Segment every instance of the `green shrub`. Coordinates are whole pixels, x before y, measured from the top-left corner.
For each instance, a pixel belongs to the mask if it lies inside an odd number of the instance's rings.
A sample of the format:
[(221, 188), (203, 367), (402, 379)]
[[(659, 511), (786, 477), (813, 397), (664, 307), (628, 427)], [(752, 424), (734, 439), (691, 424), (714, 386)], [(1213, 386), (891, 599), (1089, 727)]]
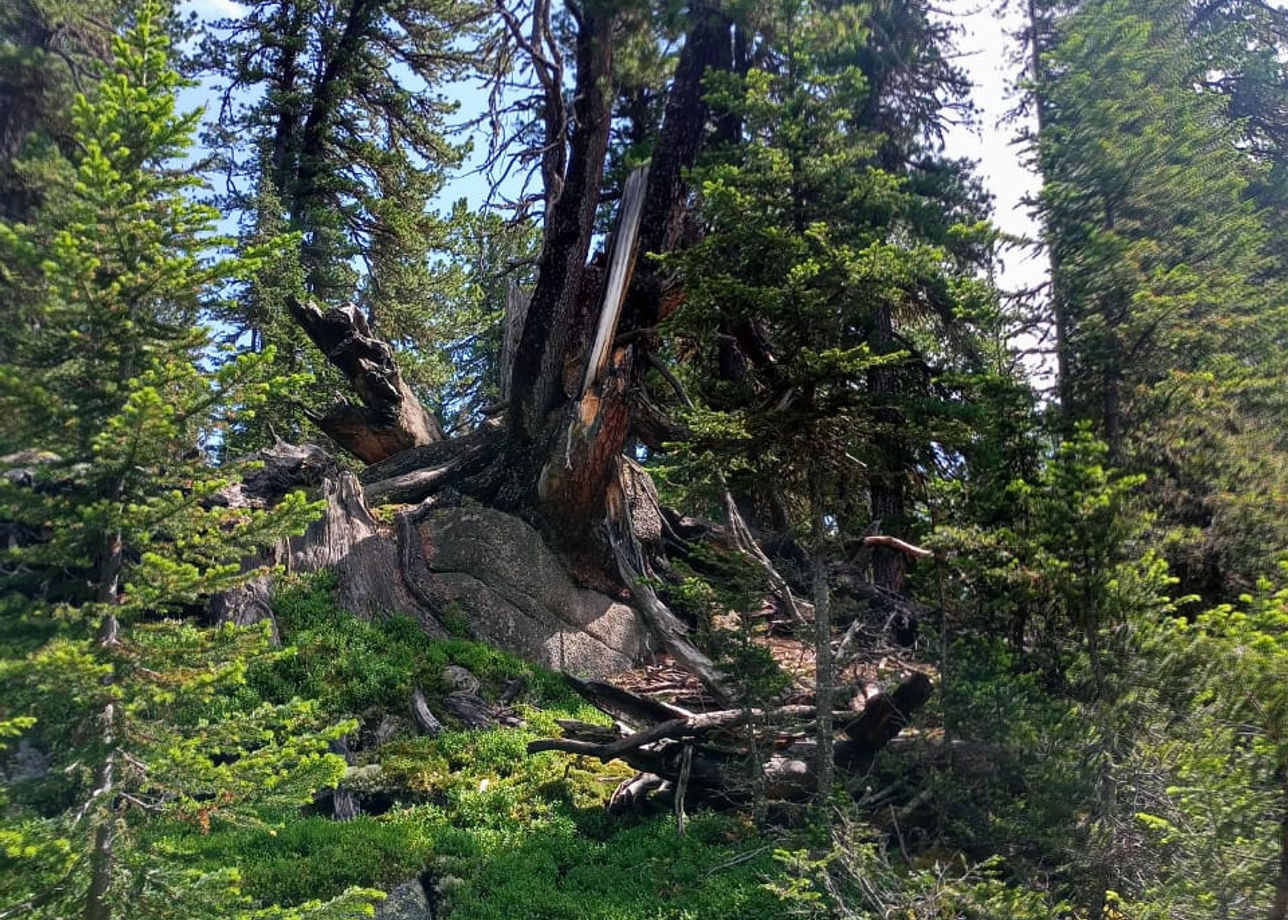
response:
[(461, 639), (431, 640), (413, 618), (395, 615), (364, 621), (336, 605), (334, 575), (322, 573), (286, 581), (274, 595), (274, 608), (285, 647), (272, 660), (256, 666), (247, 677), (250, 688), (262, 699), (283, 702), (295, 697), (318, 700), (336, 714), (358, 715), (373, 709), (403, 712), (415, 684), (434, 695), (452, 689), (442, 685), (442, 670), (453, 664), (467, 668), (481, 680), (485, 694), (496, 695), (507, 681), (518, 676), (527, 680), (527, 698), (542, 707), (561, 706), (584, 710), (583, 704), (558, 676), (532, 666), (513, 655), (476, 642)]
[(235, 866), (256, 903), (296, 904), (337, 894), (354, 885), (389, 888), (428, 869), (441, 888), (443, 916), (467, 920), (556, 917), (565, 920), (664, 920), (778, 917), (782, 907), (762, 885), (764, 873), (775, 870), (768, 846), (740, 820), (712, 814), (692, 815), (687, 836), (677, 837), (672, 819), (658, 818), (629, 825), (607, 815), (606, 804), (617, 784), (634, 773), (624, 765), (553, 753), (527, 754), (529, 741), (560, 734), (555, 719), (570, 718), (606, 724), (609, 719), (575, 695), (562, 678), (485, 645), (460, 639), (430, 640), (409, 617), (387, 617), (364, 622), (335, 605), (333, 577), (324, 575), (288, 581), (273, 600), (285, 645), (269, 660), (254, 666), (234, 705), (301, 698), (315, 700), (330, 717), (404, 712), (413, 685), (424, 687), (437, 713), (443, 669), (452, 664), (466, 667), (481, 680), (484, 695), (494, 697), (510, 678), (524, 677), (528, 687), (515, 707), (525, 724), (486, 731), (447, 731), (436, 737), (397, 737), (365, 757), (380, 766), (381, 784), (399, 799), (387, 814), (342, 823), (291, 814), (263, 815), (279, 829), (215, 827), (207, 837), (187, 827), (174, 827), (154, 845), (174, 850), (192, 865)]
[(431, 838), (414, 822), (364, 816), (342, 823), (319, 817), (293, 817), (278, 828), (217, 828), (205, 836), (190, 828), (179, 829), (153, 845), (183, 855), (193, 864), (237, 867), (244, 880), (244, 890), (260, 904), (295, 905), (314, 899), (328, 899), (353, 886), (388, 888), (423, 871), (433, 848)]
[(621, 829), (606, 840), (591, 840), (566, 824), (555, 823), (540, 827), (518, 844), (488, 858), (472, 877), (462, 880), (450, 899), (452, 920), (670, 920), (751, 920), (782, 917), (782, 904), (761, 885), (764, 873), (774, 869), (769, 849), (753, 831), (734, 818), (709, 813), (692, 816), (685, 837), (678, 836), (672, 819), (658, 818)]

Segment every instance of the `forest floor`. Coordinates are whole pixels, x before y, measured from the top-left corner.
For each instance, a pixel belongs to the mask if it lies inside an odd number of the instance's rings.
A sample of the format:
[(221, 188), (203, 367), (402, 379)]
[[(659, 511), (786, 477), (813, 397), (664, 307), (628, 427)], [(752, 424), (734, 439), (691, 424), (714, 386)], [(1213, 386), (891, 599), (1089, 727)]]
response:
[[(616, 786), (633, 773), (623, 765), (552, 752), (527, 754), (530, 740), (559, 735), (558, 718), (607, 724), (608, 719), (571, 692), (559, 677), (467, 640), (429, 641), (406, 619), (365, 622), (335, 607), (325, 576), (280, 590), (275, 602), (284, 645), (273, 662), (252, 669), (243, 699), (227, 700), (229, 707), (296, 697), (318, 699), (334, 717), (355, 717), (361, 723), (348, 753), (351, 767), (341, 788), (361, 801), (364, 814), (345, 821), (335, 820), (325, 799), (306, 814), (266, 814), (262, 827), (166, 827), (153, 844), (181, 853), (194, 865), (236, 865), (256, 905), (297, 905), (333, 897), (352, 885), (394, 890), (419, 880), (431, 899), (429, 916), (457, 920), (749, 920), (782, 916), (783, 905), (774, 890), (789, 881), (790, 867), (774, 852), (799, 847), (810, 831), (799, 828), (768, 832), (736, 812), (699, 811), (688, 816), (682, 836), (670, 811), (610, 817), (606, 805)], [(444, 716), (445, 730), (435, 738), (417, 733), (406, 703), (413, 687), (423, 686), (432, 711), (441, 714), (450, 685), (441, 675), (453, 667), (466, 669), (480, 680), (479, 696), (496, 701), (513, 678), (522, 677), (527, 687), (491, 729), (469, 729)], [(661, 660), (621, 676), (628, 685), (681, 699), (695, 691), (686, 677)], [(803, 668), (806, 651), (786, 640), (775, 649)]]

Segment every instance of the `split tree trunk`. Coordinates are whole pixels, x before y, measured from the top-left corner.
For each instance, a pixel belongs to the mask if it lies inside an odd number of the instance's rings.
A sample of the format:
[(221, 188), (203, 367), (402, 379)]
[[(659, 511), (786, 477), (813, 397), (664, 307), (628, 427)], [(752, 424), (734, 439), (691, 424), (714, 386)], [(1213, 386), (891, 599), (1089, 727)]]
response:
[(399, 372), (392, 347), (372, 334), (363, 315), (355, 306), (325, 309), (312, 302), (304, 302), (292, 297), (288, 304), (293, 316), (326, 358), (346, 376), (361, 405), (342, 402), (314, 421), (345, 450), (367, 463), (375, 463), (403, 451), (442, 440), (443, 434), (435, 418), (419, 401)]
[[(682, 174), (694, 165), (706, 131), (708, 112), (702, 97), (702, 78), (709, 69), (730, 67), (729, 24), (720, 13), (707, 8), (695, 9), (675, 76), (659, 142), (645, 182), (639, 175), (628, 185), (607, 274), (586, 266), (608, 142), (611, 100), (603, 91), (613, 63), (608, 49), (613, 23), (588, 16), (579, 31), (576, 100), (576, 125), (563, 191), (550, 212), (537, 284), (530, 300), (506, 390), (510, 395), (505, 484), (495, 498), (502, 507), (534, 509), (556, 541), (566, 547), (597, 543), (597, 524), (622, 502), (618, 459), (632, 431), (637, 411), (631, 393), (644, 373), (649, 332), (667, 312), (666, 284), (651, 267), (636, 270), (638, 252), (666, 252), (679, 242), (689, 198)], [(634, 204), (642, 185), (643, 201)]]

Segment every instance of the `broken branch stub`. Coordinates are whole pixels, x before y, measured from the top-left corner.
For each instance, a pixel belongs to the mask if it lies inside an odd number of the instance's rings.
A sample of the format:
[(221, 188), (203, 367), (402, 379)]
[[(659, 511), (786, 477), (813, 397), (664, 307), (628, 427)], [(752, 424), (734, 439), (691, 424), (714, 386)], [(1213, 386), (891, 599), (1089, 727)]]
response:
[(372, 334), (364, 316), (355, 306), (324, 308), (315, 303), (292, 297), (287, 301), (291, 313), (329, 362), (345, 375), (361, 404), (340, 403), (316, 420), (317, 424), (343, 448), (365, 462), (375, 463), (407, 449), (443, 440), (443, 433), (436, 419), (419, 401), (400, 373), (392, 347)]

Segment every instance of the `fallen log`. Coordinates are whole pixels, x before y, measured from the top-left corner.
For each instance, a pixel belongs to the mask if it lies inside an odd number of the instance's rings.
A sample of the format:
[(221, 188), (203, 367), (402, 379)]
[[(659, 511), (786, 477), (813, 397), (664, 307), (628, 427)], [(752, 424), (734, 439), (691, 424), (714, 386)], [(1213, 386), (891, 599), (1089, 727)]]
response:
[[(594, 757), (602, 761), (621, 760), (640, 772), (615, 792), (612, 805), (615, 811), (638, 804), (643, 796), (673, 787), (686, 777), (691, 801), (746, 802), (759, 787), (770, 798), (799, 801), (816, 793), (814, 746), (807, 738), (819, 716), (815, 705), (790, 705), (773, 708), (738, 708), (696, 713), (638, 695), (602, 681), (583, 681), (569, 676), (568, 681), (578, 694), (617, 721), (612, 729), (575, 722), (562, 723), (563, 737), (534, 740), (526, 746), (529, 753), (556, 751)], [(844, 726), (833, 750), (839, 778), (853, 789), (879, 752), (907, 726), (912, 715), (928, 701), (934, 686), (928, 675), (914, 672), (892, 691), (875, 695), (856, 718), (850, 711), (831, 713), (835, 724)], [(752, 748), (769, 754), (759, 764), (760, 776), (753, 775)]]
[(852, 773), (866, 771), (878, 753), (908, 725), (911, 716), (927, 703), (933, 691), (933, 683), (925, 673), (915, 672), (890, 693), (880, 693), (868, 700), (860, 715), (842, 728), (843, 738), (835, 743), (834, 756), (838, 769)]
[(410, 709), (413, 720), (418, 730), (432, 738), (437, 737), (443, 730), (442, 724), (430, 709), (424, 690), (420, 686), (416, 686), (413, 691)]

